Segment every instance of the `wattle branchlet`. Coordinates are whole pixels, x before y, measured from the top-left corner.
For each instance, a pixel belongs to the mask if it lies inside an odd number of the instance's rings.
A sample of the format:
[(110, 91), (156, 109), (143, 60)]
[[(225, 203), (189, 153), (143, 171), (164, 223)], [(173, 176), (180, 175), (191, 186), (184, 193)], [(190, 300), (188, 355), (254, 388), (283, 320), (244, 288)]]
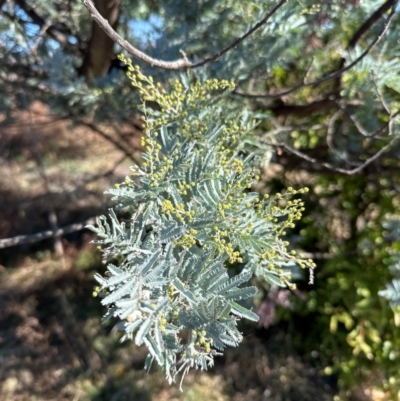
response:
[[(180, 371), (184, 374), (192, 367), (204, 369), (213, 364), (214, 356), (220, 354), (227, 345), (237, 346), (243, 338), (237, 327), (237, 322), (241, 317), (256, 321), (258, 316), (239, 302), (255, 295), (257, 288), (245, 285), (255, 274), (270, 283), (296, 288), (291, 281), (291, 269), (296, 264), (302, 267), (315, 268), (314, 262), (299, 257), (287, 249), (288, 243), (282, 238), (301, 216), (305, 204), (294, 197), (308, 190), (288, 188), (284, 193), (264, 196), (250, 190), (257, 181), (257, 146), (251, 134), (257, 124), (249, 112), (224, 108), (224, 102), (234, 86), (231, 82), (213, 80), (190, 82), (173, 81), (168, 91), (144, 75), (125, 58), (120, 58), (128, 64), (130, 80), (142, 97), (144, 133), (141, 143), (144, 149), (142, 165), (132, 167), (132, 175), (108, 192), (116, 203), (116, 210), (121, 210), (130, 218), (120, 219), (111, 209), (108, 220), (103, 216), (98, 219), (97, 226), (90, 228), (97, 233), (108, 275), (95, 274), (99, 285), (95, 292), (103, 297), (101, 302), (109, 308), (104, 320), (114, 317), (120, 320), (119, 327), (124, 333), (122, 339), (135, 338), (136, 345), (146, 344), (149, 351), (146, 367), (155, 359), (171, 382)], [(234, 263), (239, 274), (230, 276), (227, 270)]]

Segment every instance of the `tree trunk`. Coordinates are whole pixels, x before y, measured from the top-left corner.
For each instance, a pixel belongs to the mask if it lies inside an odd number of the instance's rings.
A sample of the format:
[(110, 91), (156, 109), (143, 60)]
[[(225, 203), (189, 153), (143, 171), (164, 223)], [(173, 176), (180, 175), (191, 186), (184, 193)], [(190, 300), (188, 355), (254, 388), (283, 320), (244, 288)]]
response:
[[(94, 20), (92, 26), (92, 34), (88, 46), (87, 52), (82, 64), (78, 71), (80, 75), (87, 77), (92, 76), (96, 78), (100, 77), (106, 74), (110, 67), (112, 60), (114, 57), (113, 47), (114, 43)], [(95, 6), (99, 12), (109, 23), (114, 30), (117, 28), (120, 9), (120, 0), (95, 0), (94, 2)]]

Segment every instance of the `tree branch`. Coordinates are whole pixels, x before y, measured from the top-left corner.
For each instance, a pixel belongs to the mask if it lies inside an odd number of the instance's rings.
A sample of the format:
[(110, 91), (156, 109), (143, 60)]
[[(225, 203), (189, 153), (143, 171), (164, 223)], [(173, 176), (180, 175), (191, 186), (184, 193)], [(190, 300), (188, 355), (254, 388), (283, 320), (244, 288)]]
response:
[[(368, 32), (372, 27), (390, 8), (395, 6), (396, 0), (388, 0), (375, 11), (358, 29), (350, 40), (347, 47), (347, 51), (354, 49), (357, 44), (364, 34)], [(334, 84), (334, 93), (339, 94), (342, 86), (342, 76), (338, 76)], [(344, 67), (346, 60), (342, 57), (339, 64), (338, 69), (340, 69)]]
[(396, 12), (396, 7), (399, 1), (400, 0), (394, 0), (392, 5), (390, 14), (387, 19), (381, 31), (377, 36), (370, 44), (363, 53), (352, 62), (348, 65), (346, 67), (342, 67), (335, 71), (329, 74), (314, 81), (306, 83), (301, 83), (285, 91), (275, 94), (248, 94), (235, 91), (233, 93), (238, 96), (250, 98), (278, 98), (292, 93), (302, 88), (312, 86), (316, 86), (324, 82), (331, 80), (340, 76), (346, 72), (350, 70), (357, 64), (367, 55), (371, 52), (374, 47), (378, 44), (385, 34), (391, 23)]
[(114, 42), (118, 43), (119, 45), (136, 58), (154, 67), (157, 67), (165, 69), (174, 70), (185, 68), (196, 68), (205, 65), (206, 63), (215, 61), (227, 52), (240, 44), (244, 40), (258, 29), (269, 20), (270, 17), (276, 13), (278, 9), (282, 7), (288, 0), (281, 0), (266, 16), (247, 32), (236, 40), (230, 45), (216, 54), (201, 61), (195, 64), (191, 63), (186, 57), (173, 61), (165, 61), (153, 58), (133, 46), (119, 35), (101, 15), (90, 0), (82, 0), (83, 3), (91, 16)]
[(328, 260), (332, 259), (345, 257), (348, 256), (357, 255), (357, 251), (349, 251), (336, 254), (335, 253), (325, 252), (306, 252), (300, 251), (302, 252), (298, 252), (302, 255), (303, 258), (308, 258), (316, 260)]
[[(272, 112), (275, 117), (292, 115), (301, 116), (307, 115), (314, 112), (331, 110), (338, 107), (338, 101), (331, 96), (305, 104), (299, 105), (282, 103), (280, 104), (274, 104), (270, 106), (266, 106), (264, 110)], [(356, 100), (346, 102), (346, 107), (350, 108), (356, 108), (363, 104), (361, 102)]]
[(266, 108), (270, 111), (276, 116), (299, 115), (299, 116), (322, 110), (329, 110), (337, 107), (336, 102), (331, 99), (327, 98), (319, 100), (303, 105), (284, 104), (280, 105), (276, 105)]
[(255, 25), (247, 32), (234, 41), (233, 43), (224, 49), (212, 56), (205, 59), (200, 62), (191, 65), (190, 68), (196, 68), (205, 65), (206, 63), (215, 61), (228, 51), (236, 47), (243, 41), (257, 30), (269, 20), (288, 0), (281, 0), (273, 9), (266, 14), (266, 16)]
[(376, 160), (383, 154), (392, 147), (394, 143), (400, 139), (400, 136), (394, 136), (391, 140), (374, 155), (368, 159), (363, 163), (355, 168), (350, 170), (337, 167), (331, 164), (326, 162), (322, 162), (310, 156), (305, 154), (294, 148), (284, 143), (267, 143), (268, 145), (276, 147), (280, 147), (295, 155), (304, 160), (310, 163), (318, 165), (332, 171), (347, 175), (353, 175), (358, 173), (362, 171), (363, 169)]
[(390, 8), (395, 6), (396, 0), (388, 0), (371, 15), (361, 26), (356, 32), (353, 36), (348, 45), (348, 50), (353, 49), (364, 34), (370, 30), (375, 23), (387, 12)]
[(95, 223), (95, 216), (82, 222), (73, 224), (60, 228), (52, 230), (43, 231), (38, 233), (27, 235), (22, 235), (10, 238), (0, 239), (0, 249), (25, 244), (33, 243), (38, 242), (45, 239), (57, 237), (84, 229), (87, 225)]
[(110, 25), (106, 19), (104, 19), (95, 7), (91, 0), (82, 0), (83, 3), (91, 16), (111, 39), (117, 43), (129, 53), (140, 60), (152, 66), (158, 67), (166, 69), (178, 69), (190, 67), (191, 63), (185, 59), (181, 59), (174, 61), (169, 62), (156, 59), (153, 58), (132, 46), (129, 42), (122, 38)]

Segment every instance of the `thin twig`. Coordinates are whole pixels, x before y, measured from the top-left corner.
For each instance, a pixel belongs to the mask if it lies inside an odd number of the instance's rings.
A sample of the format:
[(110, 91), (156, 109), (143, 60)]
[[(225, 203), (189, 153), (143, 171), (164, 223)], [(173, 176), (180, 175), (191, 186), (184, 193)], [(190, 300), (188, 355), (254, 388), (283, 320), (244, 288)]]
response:
[(258, 29), (269, 20), (270, 17), (276, 13), (278, 9), (282, 7), (288, 0), (282, 0), (260, 21), (247, 32), (236, 40), (230, 45), (212, 56), (194, 64), (189, 61), (185, 56), (181, 59), (173, 61), (166, 61), (152, 58), (143, 52), (133, 46), (119, 35), (101, 15), (95, 7), (91, 0), (81, 0), (91, 16), (111, 39), (136, 58), (154, 67), (172, 70), (187, 68), (196, 68), (204, 65), (207, 63), (215, 61), (228, 51), (236, 47), (244, 40)]
[(393, 114), (392, 113), (389, 115), (390, 119), (382, 128), (374, 132), (368, 132), (361, 124), (356, 118), (356, 117), (349, 112), (346, 107), (341, 106), (339, 102), (336, 102), (344, 114), (357, 129), (362, 136), (369, 138), (373, 138), (384, 139), (386, 138), (379, 137), (384, 131), (388, 130), (388, 134), (392, 136), (392, 126), (394, 121), (394, 117), (400, 114), (400, 110)]
[(272, 112), (275, 116), (298, 115), (307, 115), (307, 114), (323, 110), (325, 111), (336, 107), (336, 102), (328, 97), (320, 100), (317, 100), (307, 104), (299, 105), (289, 104), (285, 104), (273, 105), (269, 107), (266, 107), (266, 109)]
[(388, 114), (391, 119), (392, 117), (392, 112), (381, 91), (375, 81), (375, 79), (374, 78), (374, 83), (377, 93), (378, 96), (383, 106)]
[(306, 71), (305, 75), (303, 79), (303, 82), (304, 84), (307, 83), (308, 78), (311, 72), (314, 61), (314, 57), (313, 57)]
[(400, 136), (394, 136), (391, 140), (374, 155), (372, 156), (363, 163), (357, 167), (350, 170), (337, 167), (331, 164), (326, 162), (322, 162), (310, 156), (305, 154), (290, 146), (284, 143), (267, 143), (268, 145), (276, 147), (280, 147), (285, 149), (289, 152), (313, 164), (318, 165), (332, 171), (340, 173), (347, 175), (353, 175), (358, 173), (362, 171), (366, 167), (374, 161), (378, 159), (381, 155), (391, 148), (396, 141), (400, 139)]
[(253, 98), (278, 98), (292, 93), (302, 88), (310, 86), (316, 86), (322, 83), (338, 77), (350, 70), (372, 51), (373, 48), (378, 44), (385, 34), (391, 23), (396, 12), (396, 7), (399, 0), (396, 0), (392, 6), (390, 14), (387, 19), (381, 31), (361, 55), (348, 65), (337, 70), (329, 74), (314, 81), (306, 83), (301, 83), (285, 91), (279, 93), (273, 94), (251, 94), (243, 93), (236, 91), (233, 92), (234, 94), (242, 97)]
[(207, 63), (215, 61), (228, 51), (236, 47), (244, 40), (252, 34), (268, 21), (288, 0), (281, 0), (271, 11), (266, 14), (266, 16), (255, 25), (247, 32), (234, 41), (232, 44), (221, 51), (212, 56), (207, 58), (202, 61), (197, 63), (190, 66), (190, 68), (196, 68), (202, 66)]
[(87, 225), (95, 223), (95, 216), (84, 221), (53, 230), (49, 230), (33, 234), (16, 236), (10, 238), (0, 239), (0, 249), (6, 248), (19, 245), (33, 243), (41, 241), (45, 239), (57, 237), (79, 231), (84, 229)]
[(90, 15), (113, 41), (117, 43), (129, 53), (138, 59), (152, 66), (173, 70), (177, 69), (186, 68), (191, 65), (187, 60), (181, 59), (174, 61), (166, 61), (155, 59), (149, 56), (143, 52), (133, 46), (127, 41), (120, 36), (110, 25), (106, 19), (101, 16), (101, 15), (95, 7), (91, 0), (82, 0), (83, 4), (87, 9)]

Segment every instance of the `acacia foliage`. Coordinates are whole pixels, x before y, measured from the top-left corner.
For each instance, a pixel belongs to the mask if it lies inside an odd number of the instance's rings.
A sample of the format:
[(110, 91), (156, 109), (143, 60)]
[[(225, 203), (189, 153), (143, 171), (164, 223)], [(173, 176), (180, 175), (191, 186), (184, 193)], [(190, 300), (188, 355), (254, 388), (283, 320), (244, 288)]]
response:
[[(213, 364), (213, 357), (227, 346), (237, 346), (243, 338), (237, 327), (237, 321), (241, 318), (257, 321), (259, 317), (239, 301), (255, 296), (257, 288), (244, 285), (255, 275), (270, 283), (295, 289), (295, 284), (291, 283), (291, 272), (295, 264), (313, 269), (315, 263), (295, 256), (287, 250), (288, 243), (282, 239), (286, 228), (294, 228), (294, 221), (300, 220), (304, 203), (291, 197), (308, 190), (288, 188), (284, 194), (277, 193), (273, 198), (250, 190), (257, 181), (257, 155), (262, 149), (251, 137), (255, 123), (251, 114), (245, 111), (232, 110), (229, 114), (220, 102), (235, 87), (231, 82), (218, 80), (173, 82), (170, 94), (122, 57), (129, 67), (128, 74), (134, 86), (138, 88), (143, 99), (142, 109), (145, 126), (143, 165), (132, 167), (132, 175), (114, 189), (108, 190), (125, 218), (120, 220), (112, 209), (109, 214), (110, 224), (103, 215), (97, 221), (97, 226), (90, 228), (98, 234), (96, 243), (100, 245), (107, 268), (106, 277), (96, 274), (96, 279), (100, 285), (96, 290), (103, 296), (102, 303), (109, 308), (105, 318), (116, 317), (121, 320), (119, 328), (125, 332), (122, 340), (135, 337), (137, 346), (145, 343), (149, 351), (146, 367), (155, 359), (163, 368), (169, 380), (173, 380), (179, 371), (185, 373), (192, 367), (204, 369)], [(227, 267), (238, 264), (239, 273), (229, 276)]]

